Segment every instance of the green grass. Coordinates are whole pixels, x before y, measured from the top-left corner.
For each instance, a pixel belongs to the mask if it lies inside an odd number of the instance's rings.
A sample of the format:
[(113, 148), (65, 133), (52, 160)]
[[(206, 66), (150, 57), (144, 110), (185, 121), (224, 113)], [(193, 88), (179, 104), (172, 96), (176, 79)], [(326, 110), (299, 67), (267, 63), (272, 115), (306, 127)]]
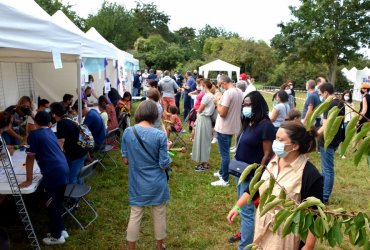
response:
[[(234, 181), (228, 188), (211, 187), (210, 183), (215, 180), (212, 173), (218, 169), (220, 161), (217, 145), (212, 145), (210, 164), (212, 168), (207, 172), (200, 173), (193, 171), (195, 163), (190, 160), (191, 145), (190, 140), (190, 134), (185, 134), (183, 137), (190, 147), (186, 153), (177, 153), (173, 159), (173, 170), (170, 174), (170, 186), (171, 198), (167, 207), (167, 216), (168, 238), (166, 243), (168, 249), (236, 249), (237, 244), (229, 245), (226, 240), (239, 229), (239, 219), (231, 226), (226, 221), (227, 213), (236, 200), (236, 191)], [(92, 190), (88, 197), (93, 203), (99, 214), (99, 218), (85, 231), (80, 230), (72, 220), (66, 218), (65, 223), (71, 236), (64, 245), (52, 247), (55, 249), (126, 249), (125, 243), (125, 232), (129, 218), (127, 166), (123, 166), (118, 150), (114, 155), (116, 160), (120, 163), (117, 169), (104, 171), (100, 169), (91, 178), (89, 182), (92, 186)], [(342, 207), (349, 211), (359, 211), (368, 212), (370, 207), (369, 201), (370, 193), (370, 171), (363, 159), (359, 166), (355, 167), (353, 163), (353, 156), (349, 156), (344, 161), (336, 153), (335, 160), (335, 181), (334, 190), (331, 199), (331, 207)], [(40, 240), (47, 232), (47, 220), (46, 211), (42, 206), (41, 201), (35, 198), (26, 199), (31, 204), (30, 211), (35, 229)], [(151, 214), (147, 208), (142, 223), (140, 237), (136, 249), (154, 249), (155, 243)], [(313, 152), (309, 157), (316, 166), (320, 169), (319, 155)], [(23, 249), (28, 247), (28, 242), (24, 240), (14, 245), (12, 249)], [(335, 249), (354, 249), (346, 238), (343, 244)], [(315, 249), (332, 249), (325, 243), (318, 243)], [(271, 108), (271, 94), (263, 93)], [(302, 102), (298, 100), (298, 108), (302, 111)], [(83, 207), (79, 211), (84, 212)], [(303, 93), (298, 95), (304, 97)], [(104, 162), (109, 165), (108, 161)]]

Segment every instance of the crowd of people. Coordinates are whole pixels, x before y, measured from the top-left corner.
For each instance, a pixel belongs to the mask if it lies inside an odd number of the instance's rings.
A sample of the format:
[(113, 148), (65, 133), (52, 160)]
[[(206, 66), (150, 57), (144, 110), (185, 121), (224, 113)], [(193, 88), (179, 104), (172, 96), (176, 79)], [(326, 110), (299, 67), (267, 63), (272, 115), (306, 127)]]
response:
[[(234, 175), (237, 184), (241, 173), (230, 172), (231, 164), (242, 163), (246, 165), (257, 163), (269, 169), (261, 175), (268, 181), (271, 172), (297, 203), (310, 196), (314, 196), (328, 204), (334, 183), (334, 153), (344, 138), (344, 128), (354, 114), (351, 91), (346, 91), (340, 96), (336, 94), (334, 86), (322, 77), (306, 81), (307, 94), (302, 112), (297, 110), (293, 80), (285, 82), (273, 97), (273, 105), (270, 110), (264, 96), (254, 87), (254, 79), (243, 72), (235, 84), (229, 76), (220, 73), (214, 82), (193, 71), (187, 71), (183, 76), (176, 70), (172, 76), (169, 70), (156, 72), (151, 70), (138, 71), (134, 74), (133, 95), (144, 95), (147, 99), (139, 104), (134, 115), (135, 125), (130, 125), (131, 107), (131, 94), (127, 91), (122, 98), (114, 88), (98, 98), (94, 90), (93, 77), (89, 75), (89, 82), (82, 87), (82, 106), (73, 103), (73, 95), (65, 94), (62, 101), (52, 103), (44, 99), (38, 101), (37, 110), (33, 110), (32, 100), (28, 96), (21, 97), (17, 104), (0, 113), (1, 135), (10, 151), (27, 143), (27, 180), (19, 185), (25, 187), (31, 184), (33, 163), (35, 159), (43, 175), (46, 203), (49, 213), (51, 235), (44, 239), (45, 244), (62, 244), (69, 235), (64, 226), (61, 213), (64, 189), (67, 183), (81, 183), (77, 176), (87, 160), (91, 162), (94, 151), (108, 143), (118, 149), (117, 141), (106, 141), (106, 134), (117, 128), (123, 128), (121, 151), (124, 165), (128, 165), (129, 177), (129, 202), (131, 209), (127, 232), (128, 249), (135, 249), (139, 234), (143, 208), (148, 206), (152, 208), (157, 249), (165, 249), (166, 227), (166, 203), (170, 199), (168, 183), (171, 160), (167, 151), (172, 147), (171, 133), (186, 132), (186, 121), (192, 136), (191, 158), (196, 164), (194, 171), (203, 172), (210, 169), (211, 143), (217, 143), (220, 157), (220, 166), (213, 166), (217, 180), (211, 183), (212, 186), (225, 187), (230, 185), (230, 175)], [(270, 226), (279, 208), (262, 216), (255, 209), (258, 194), (248, 203), (250, 182), (254, 175), (253, 170), (241, 185), (236, 187), (238, 200), (226, 218), (231, 224), (237, 215), (241, 215), (241, 230), (228, 240), (232, 242), (239, 241), (239, 249), (243, 249), (253, 241), (264, 249), (313, 249), (316, 240), (310, 232), (304, 244), (298, 236), (291, 234), (283, 239), (280, 233), (272, 234)], [(342, 126), (329, 146), (324, 149), (323, 132), (326, 128), (329, 109), (336, 106), (340, 108), (339, 115), (345, 116)], [(92, 134), (96, 147), (92, 150), (79, 146), (80, 127), (75, 118), (80, 107), (84, 118), (83, 122)], [(370, 84), (361, 84), (363, 97), (359, 113), (363, 116), (358, 125), (358, 129), (370, 119)], [(305, 127), (308, 118), (319, 104), (332, 95), (333, 98), (328, 109), (307, 131)], [(308, 159), (308, 152), (320, 151), (322, 175)], [(92, 95), (97, 98), (98, 104), (97, 108), (92, 107), (88, 100)], [(280, 191), (277, 186), (272, 192), (277, 196)], [(262, 193), (267, 187), (263, 184), (258, 191)], [(183, 108), (180, 113), (181, 97), (183, 101)], [(231, 147), (234, 137), (236, 146)], [(179, 116), (182, 111), (183, 123)], [(54, 132), (50, 127), (54, 124)]]

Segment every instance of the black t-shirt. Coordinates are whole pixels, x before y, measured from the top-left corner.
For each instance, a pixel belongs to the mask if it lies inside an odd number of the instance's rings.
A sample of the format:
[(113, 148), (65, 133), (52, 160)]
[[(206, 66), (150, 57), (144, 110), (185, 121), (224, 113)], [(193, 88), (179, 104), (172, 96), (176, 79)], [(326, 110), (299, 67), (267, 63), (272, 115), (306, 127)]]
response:
[[(335, 107), (337, 105), (340, 110), (338, 116), (345, 116), (345, 111), (344, 104), (338, 99), (333, 99), (330, 104), (329, 108), (323, 113), (323, 118), (326, 119), (328, 118), (328, 114), (331, 108)], [(345, 131), (342, 131), (343, 127), (343, 121), (342, 124), (339, 129), (333, 140), (329, 145), (330, 148), (334, 148), (336, 149), (342, 141), (343, 137), (343, 132)], [(324, 141), (322, 136), (319, 141), (319, 145), (322, 146), (324, 145)], [(330, 125), (328, 124), (327, 124), (328, 126)]]
[(87, 154), (88, 151), (80, 147), (77, 143), (79, 139), (79, 131), (78, 127), (72, 120), (68, 119), (63, 119), (58, 122), (57, 123), (57, 131), (56, 135), (58, 139), (65, 139), (63, 148), (66, 156), (67, 160), (75, 160), (82, 157)]

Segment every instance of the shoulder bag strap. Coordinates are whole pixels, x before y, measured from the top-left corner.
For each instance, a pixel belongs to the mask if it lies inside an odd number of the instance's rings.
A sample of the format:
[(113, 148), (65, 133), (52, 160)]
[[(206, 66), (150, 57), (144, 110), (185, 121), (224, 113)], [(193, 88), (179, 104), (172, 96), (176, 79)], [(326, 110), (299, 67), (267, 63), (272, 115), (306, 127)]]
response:
[(153, 161), (155, 161), (154, 157), (149, 153), (144, 144), (142, 140), (138, 134), (136, 130), (135, 126), (131, 127), (133, 128), (133, 131), (135, 136), (140, 144), (144, 150), (150, 157)]

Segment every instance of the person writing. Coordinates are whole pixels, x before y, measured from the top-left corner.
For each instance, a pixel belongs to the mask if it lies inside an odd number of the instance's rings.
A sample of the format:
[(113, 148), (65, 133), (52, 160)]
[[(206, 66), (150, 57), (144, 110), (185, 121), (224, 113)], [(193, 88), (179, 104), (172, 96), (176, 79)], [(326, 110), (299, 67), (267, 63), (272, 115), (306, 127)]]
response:
[[(316, 150), (316, 130), (312, 127), (307, 131), (303, 124), (295, 121), (288, 121), (283, 123), (277, 132), (276, 139), (273, 143), (272, 148), (275, 154), (275, 156), (267, 166), (261, 177), (265, 181), (259, 189), (259, 194), (263, 194), (268, 187), (272, 173), (277, 182), (287, 191), (287, 197), (299, 203), (308, 197), (312, 196), (322, 200), (323, 198), (323, 178), (313, 164), (308, 159), (305, 154)], [(296, 250), (301, 248), (305, 250), (309, 250), (314, 249), (316, 239), (313, 234), (309, 232), (305, 242), (300, 242), (300, 236), (292, 233), (283, 238), (281, 229), (282, 224), (275, 234), (271, 231), (274, 220), (274, 216), (279, 212), (282, 207), (278, 206), (261, 216), (258, 208), (256, 214), (254, 237), (254, 242), (260, 249), (279, 250)], [(227, 222), (232, 223), (239, 214), (240, 209), (247, 204), (249, 196), (249, 186), (236, 203), (227, 216)], [(271, 195), (279, 196), (281, 189), (279, 185), (275, 184)]]

